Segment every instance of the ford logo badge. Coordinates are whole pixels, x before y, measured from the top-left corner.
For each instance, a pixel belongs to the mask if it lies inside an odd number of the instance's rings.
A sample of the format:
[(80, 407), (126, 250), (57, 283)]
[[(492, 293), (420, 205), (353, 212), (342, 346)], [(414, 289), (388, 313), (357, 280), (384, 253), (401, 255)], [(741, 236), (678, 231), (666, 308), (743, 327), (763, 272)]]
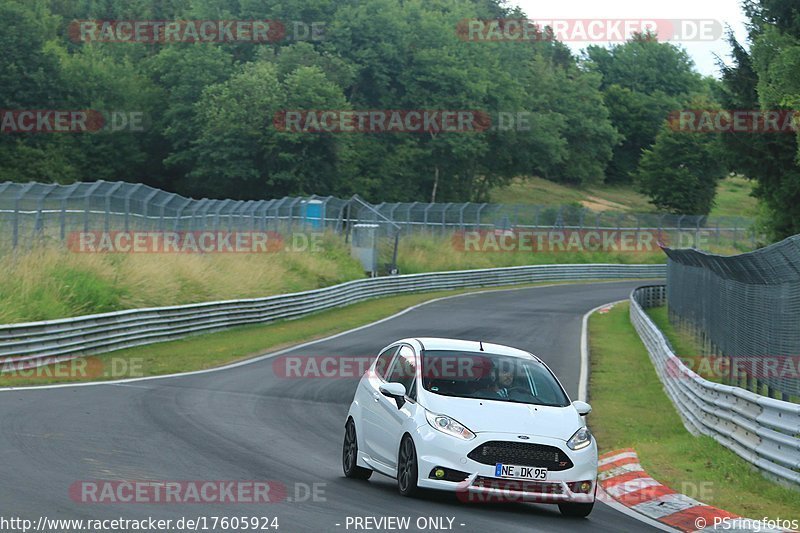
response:
[(518, 438), (524, 440), (529, 440), (529, 437), (528, 436), (520, 435), (519, 434)]

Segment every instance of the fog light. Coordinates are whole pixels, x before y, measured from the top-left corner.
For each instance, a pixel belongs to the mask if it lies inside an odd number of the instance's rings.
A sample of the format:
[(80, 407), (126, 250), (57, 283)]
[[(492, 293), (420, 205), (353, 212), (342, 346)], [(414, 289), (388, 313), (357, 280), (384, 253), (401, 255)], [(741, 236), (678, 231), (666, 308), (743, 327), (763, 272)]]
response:
[(567, 484), (573, 493), (581, 493), (586, 494), (590, 493), (592, 486), (591, 480), (587, 480), (585, 481), (571, 482)]
[(428, 478), (442, 481), (457, 482), (463, 481), (469, 477), (468, 473), (446, 468), (441, 466), (437, 466), (432, 468), (428, 476)]

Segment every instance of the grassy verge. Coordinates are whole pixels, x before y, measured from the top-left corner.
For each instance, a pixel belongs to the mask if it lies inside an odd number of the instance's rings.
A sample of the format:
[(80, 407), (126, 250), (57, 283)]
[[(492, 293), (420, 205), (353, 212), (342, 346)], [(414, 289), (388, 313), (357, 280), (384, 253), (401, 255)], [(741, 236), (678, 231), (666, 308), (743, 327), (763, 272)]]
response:
[(401, 272), (405, 274), (439, 271), (547, 264), (577, 264), (600, 263), (627, 264), (651, 264), (664, 263), (667, 259), (658, 247), (654, 251), (632, 253), (628, 252), (579, 251), (547, 252), (513, 251), (508, 252), (480, 251), (463, 251), (454, 245), (452, 237), (421, 234), (404, 236), (400, 241), (398, 257), (398, 264)]
[[(507, 186), (493, 190), (491, 194), (491, 201), (498, 203), (539, 205), (548, 206), (578, 204), (593, 211), (646, 212), (653, 212), (655, 208), (646, 196), (638, 192), (633, 185), (599, 185), (584, 187), (578, 187), (561, 184), (536, 177), (521, 177), (515, 179)], [(752, 195), (754, 182), (738, 176), (724, 179), (719, 182), (714, 206), (710, 214), (711, 218), (721, 216), (738, 216), (755, 217), (758, 213), (757, 201)]]
[(616, 186), (600, 185), (589, 187), (578, 187), (561, 184), (538, 177), (521, 177), (513, 180), (508, 186), (496, 189), (491, 192), (491, 201), (497, 203), (543, 205), (551, 205), (580, 204), (594, 211), (629, 211), (648, 212), (654, 209), (645, 196), (639, 193), (631, 186)]
[(184, 304), (216, 300), (259, 297), (322, 287), (363, 277), (363, 271), (358, 261), (351, 257), (348, 248), (337, 235), (326, 235), (318, 250), (244, 254), (240, 253), (192, 254), (133, 254), (73, 253), (58, 245), (37, 245), (32, 250), (0, 254), (0, 324), (44, 320), (126, 309)]
[[(688, 365), (706, 380), (737, 386), (768, 397), (770, 392), (766, 384), (748, 386), (747, 380), (742, 375), (738, 381), (731, 383), (726, 374), (727, 368), (723, 362), (714, 362), (712, 358), (702, 358), (703, 350), (690, 333), (681, 329), (670, 322), (666, 305), (647, 309), (647, 313), (657, 326), (665, 335), (671, 344), (676, 354)], [(777, 399), (786, 400), (796, 403), (800, 403), (800, 397), (794, 396), (783, 398), (780, 392), (775, 389), (772, 396)]]
[(711, 217), (718, 216), (735, 216), (756, 217), (758, 214), (758, 202), (752, 195), (755, 186), (755, 182), (739, 176), (729, 177), (719, 182), (715, 199), (715, 204), (710, 214)]
[(627, 303), (615, 306), (608, 314), (594, 314), (589, 321), (591, 361), (590, 398), (593, 408), (589, 421), (603, 452), (625, 447), (635, 448), (647, 473), (672, 489), (727, 511), (751, 517), (796, 518), (800, 515), (800, 499), (797, 492), (770, 482), (743, 460), (708, 437), (694, 437), (686, 430), (661, 385), (644, 346), (629, 321)]
[[(396, 313), (411, 306), (440, 297), (472, 292), (495, 290), (499, 288), (452, 290), (410, 294), (376, 299), (317, 313), (306, 317), (263, 325), (252, 325), (233, 328), (225, 331), (195, 336), (184, 339), (117, 351), (10, 375), (0, 375), (0, 387), (13, 387), (107, 380), (171, 374), (211, 368), (250, 358), (288, 346), (327, 336), (372, 322)], [(519, 288), (557, 284), (569, 284), (578, 282), (542, 282), (514, 287)]]

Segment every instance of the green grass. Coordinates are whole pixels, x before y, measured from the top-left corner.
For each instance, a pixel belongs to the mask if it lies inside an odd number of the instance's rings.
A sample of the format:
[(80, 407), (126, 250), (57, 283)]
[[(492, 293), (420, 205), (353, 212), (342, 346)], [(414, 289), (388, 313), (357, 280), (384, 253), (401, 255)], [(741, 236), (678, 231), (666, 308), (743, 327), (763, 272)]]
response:
[(669, 341), (675, 354), (679, 357), (694, 357), (702, 355), (702, 350), (693, 337), (690, 332), (681, 330), (670, 322), (668, 314), (668, 310), (666, 306), (647, 308), (646, 312), (657, 326), (665, 335)]
[(710, 214), (711, 217), (720, 216), (733, 216), (756, 217), (758, 214), (758, 204), (756, 199), (751, 195), (756, 183), (743, 177), (736, 176), (727, 178), (719, 183), (715, 200), (715, 205)]
[(496, 203), (542, 205), (549, 205), (581, 204), (595, 211), (634, 211), (645, 212), (652, 211), (653, 207), (648, 201), (647, 197), (637, 192), (632, 186), (611, 186), (601, 185), (590, 187), (577, 187), (562, 184), (536, 177), (515, 178), (508, 186), (492, 190), (490, 197), (491, 201)]
[[(17, 375), (0, 375), (0, 386), (20, 386), (95, 381), (162, 375), (207, 369), (250, 358), (285, 347), (351, 329), (391, 315), (416, 304), (444, 296), (498, 289), (486, 288), (427, 292), (380, 298), (322, 312), (298, 319), (281, 321), (270, 324), (242, 326), (219, 332), (194, 336), (178, 340), (121, 350), (37, 369), (34, 376), (21, 372)], [(577, 282), (541, 282), (513, 287), (518, 288), (557, 284), (568, 284)]]
[(590, 399), (593, 409), (589, 423), (598, 440), (601, 453), (627, 447), (635, 448), (647, 473), (675, 490), (727, 511), (750, 517), (793, 518), (800, 516), (800, 497), (799, 493), (769, 481), (743, 460), (708, 437), (694, 437), (684, 427), (679, 416), (664, 391), (644, 346), (629, 321), (629, 305), (625, 303), (615, 306), (608, 314), (594, 314), (589, 321), (591, 362)]
[(246, 254), (123, 254), (75, 253), (64, 249), (59, 243), (37, 245), (30, 249), (0, 255), (0, 324), (44, 320), (137, 308), (176, 305), (218, 300), (260, 297), (323, 287), (363, 277), (363, 270), (359, 262), (350, 256), (349, 248), (340, 236), (328, 234), (323, 237), (319, 250), (292, 251)]
[[(647, 197), (637, 191), (634, 185), (600, 185), (585, 187), (568, 186), (536, 177), (515, 178), (508, 186), (495, 189), (490, 194), (491, 202), (514, 204), (546, 205), (548, 206), (573, 204), (580, 204), (594, 211), (651, 212), (657, 211)], [(724, 179), (718, 185), (715, 206), (710, 213), (710, 217), (729, 216), (755, 217), (758, 213), (757, 201), (751, 194), (755, 183), (739, 176)]]
[(419, 234), (403, 237), (400, 241), (398, 263), (401, 273), (405, 274), (440, 271), (547, 264), (575, 264), (598, 263), (631, 264), (656, 264), (666, 262), (666, 257), (660, 249), (648, 252), (576, 252), (572, 251), (556, 252), (525, 252), (521, 251), (505, 252), (483, 251), (463, 251), (453, 244), (453, 238)]
[[(684, 330), (670, 322), (666, 305), (647, 309), (646, 311), (656, 325), (664, 334), (672, 346), (675, 353), (687, 363), (691, 365), (692, 369), (706, 379), (714, 382), (737, 386), (765, 396), (769, 396), (769, 390), (766, 384), (748, 386), (747, 380), (743, 376), (737, 381), (733, 383), (723, 375), (726, 367), (721, 363), (714, 365), (708, 358), (701, 362), (698, 358), (703, 356), (702, 346), (696, 341), (691, 332)], [(786, 400), (796, 403), (800, 403), (800, 397), (792, 396), (784, 398), (779, 391), (773, 391), (773, 397), (777, 399)]]

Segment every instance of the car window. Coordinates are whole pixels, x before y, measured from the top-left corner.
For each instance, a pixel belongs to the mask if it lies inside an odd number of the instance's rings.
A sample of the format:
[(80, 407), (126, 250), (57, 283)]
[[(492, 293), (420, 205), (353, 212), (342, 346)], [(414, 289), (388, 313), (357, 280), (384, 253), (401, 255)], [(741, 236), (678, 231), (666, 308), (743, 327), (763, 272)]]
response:
[(422, 386), (428, 391), (440, 395), (562, 407), (569, 405), (569, 400), (560, 385), (547, 367), (536, 359), (479, 352), (433, 351), (426, 350), (422, 354), (422, 366), (425, 370), (422, 377)]
[(412, 349), (407, 346), (402, 346), (399, 353), (392, 366), (392, 369), (386, 381), (402, 383), (405, 387), (408, 394), (411, 398), (412, 388), (415, 380), (416, 372), (415, 355)]
[(376, 361), (375, 369), (375, 373), (380, 377), (385, 379), (389, 368), (389, 366), (392, 361), (394, 355), (397, 351), (398, 347), (394, 346), (389, 348), (383, 352), (379, 355)]

